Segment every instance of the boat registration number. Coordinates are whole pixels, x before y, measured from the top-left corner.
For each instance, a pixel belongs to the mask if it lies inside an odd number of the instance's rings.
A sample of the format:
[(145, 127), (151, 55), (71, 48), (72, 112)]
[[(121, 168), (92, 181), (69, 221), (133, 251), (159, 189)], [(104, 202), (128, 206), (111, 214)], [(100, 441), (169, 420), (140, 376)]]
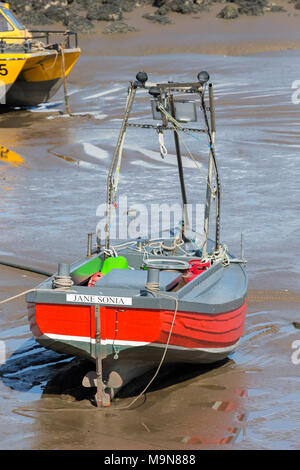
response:
[(124, 297), (119, 297), (100, 295), (93, 295), (73, 294), (66, 294), (66, 302), (81, 303), (97, 304), (110, 305), (132, 305), (132, 298)]
[(0, 75), (2, 76), (6, 76), (8, 73), (7, 67), (5, 63), (0, 63)]

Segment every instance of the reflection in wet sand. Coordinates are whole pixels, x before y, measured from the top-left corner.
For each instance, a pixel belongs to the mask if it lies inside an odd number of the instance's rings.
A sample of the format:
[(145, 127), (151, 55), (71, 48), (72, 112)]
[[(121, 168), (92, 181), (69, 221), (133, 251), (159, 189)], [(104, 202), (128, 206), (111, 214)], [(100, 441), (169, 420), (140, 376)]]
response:
[[(87, 396), (80, 395), (78, 380), (87, 366), (75, 360), (75, 364), (59, 365), (63, 369), (46, 384), (42, 399), (32, 406), (25, 405), (14, 408), (13, 413), (19, 416), (32, 419), (41, 426), (35, 448), (55, 447), (55, 436), (52, 442), (46, 442), (45, 430), (52, 435), (51, 422), (57, 426), (67, 426), (71, 422), (87, 432), (89, 428), (94, 430), (94, 434), (85, 436), (78, 448), (91, 448), (106, 449), (108, 435), (112, 444), (117, 449), (119, 443), (126, 442), (127, 449), (140, 448), (142, 444), (146, 448), (176, 448), (196, 449), (202, 445), (229, 444), (237, 440), (246, 423), (243, 401), (248, 392), (243, 387), (243, 374), (229, 374), (232, 364), (228, 361), (216, 368), (208, 368), (198, 371), (193, 367), (166, 369), (160, 374), (155, 385), (131, 410), (120, 409), (130, 401), (130, 397), (139, 393), (140, 388), (145, 386), (149, 377), (142, 377), (138, 384), (131, 384), (128, 390), (122, 393), (122, 397), (115, 400), (109, 410), (100, 410), (92, 406)], [(212, 383), (228, 373), (231, 377), (231, 385), (221, 386)], [(70, 448), (67, 439), (61, 436), (60, 448)], [(39, 382), (35, 377), (33, 383)], [(201, 392), (201, 401), (198, 400)]]
[(0, 146), (0, 161), (7, 163), (15, 167), (19, 166), (23, 164), (24, 160), (20, 155), (13, 151), (8, 149), (3, 146)]

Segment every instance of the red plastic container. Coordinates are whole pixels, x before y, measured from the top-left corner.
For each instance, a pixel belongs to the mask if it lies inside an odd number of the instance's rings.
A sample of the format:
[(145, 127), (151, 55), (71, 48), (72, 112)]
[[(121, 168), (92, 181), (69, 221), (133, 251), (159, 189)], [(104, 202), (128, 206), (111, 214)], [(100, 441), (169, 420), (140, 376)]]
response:
[(210, 267), (210, 262), (201, 262), (203, 261), (196, 259), (198, 260), (190, 260), (189, 263), (191, 266), (188, 271), (187, 275), (185, 278), (185, 282), (187, 283), (191, 281), (196, 277), (205, 271)]
[(100, 272), (98, 272), (91, 276), (91, 277), (88, 284), (88, 287), (93, 287), (96, 282), (105, 275)]

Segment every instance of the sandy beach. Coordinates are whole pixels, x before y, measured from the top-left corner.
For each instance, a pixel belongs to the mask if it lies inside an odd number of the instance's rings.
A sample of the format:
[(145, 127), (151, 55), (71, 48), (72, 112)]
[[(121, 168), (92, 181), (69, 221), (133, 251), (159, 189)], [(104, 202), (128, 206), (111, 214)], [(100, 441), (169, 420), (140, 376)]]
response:
[(183, 15), (175, 13), (168, 15), (173, 22), (172, 24), (162, 25), (150, 22), (142, 16), (147, 13), (153, 13), (153, 9), (145, 7), (138, 8), (131, 13), (125, 14), (124, 21), (138, 30), (126, 33), (103, 34), (108, 22), (97, 22), (94, 35), (80, 35), (81, 45), (87, 55), (97, 54), (105, 56), (165, 54), (172, 53), (195, 53), (204, 54), (239, 55), (296, 49), (300, 49), (300, 10), (296, 10), (288, 1), (279, 1), (275, 4), (285, 7), (286, 12), (268, 13), (261, 16), (249, 16), (243, 15), (233, 20), (226, 20), (215, 17), (224, 5), (220, 4), (213, 5), (209, 11), (205, 11), (198, 15)]

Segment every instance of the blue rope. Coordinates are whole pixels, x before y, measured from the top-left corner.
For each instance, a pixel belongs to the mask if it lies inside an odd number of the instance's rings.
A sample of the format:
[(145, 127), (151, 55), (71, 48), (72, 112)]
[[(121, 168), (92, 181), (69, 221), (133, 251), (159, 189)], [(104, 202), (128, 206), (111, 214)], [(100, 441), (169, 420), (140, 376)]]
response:
[[(189, 131), (183, 131), (188, 134), (196, 140), (198, 141), (202, 141), (198, 136)], [(208, 144), (208, 147), (213, 150), (215, 150), (215, 147), (211, 145)]]

